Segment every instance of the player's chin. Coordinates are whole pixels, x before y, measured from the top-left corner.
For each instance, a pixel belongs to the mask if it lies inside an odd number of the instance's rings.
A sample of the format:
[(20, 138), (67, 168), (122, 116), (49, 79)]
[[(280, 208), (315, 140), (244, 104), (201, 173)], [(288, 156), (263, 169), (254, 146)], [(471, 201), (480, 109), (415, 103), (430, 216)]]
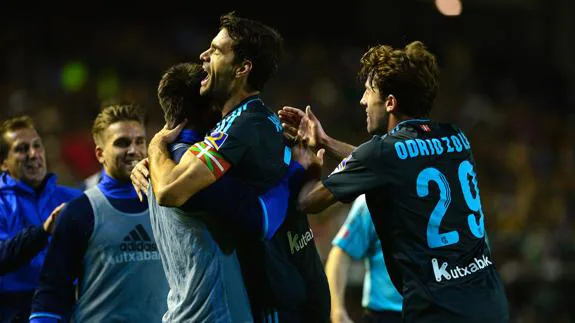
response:
[(135, 168), (135, 164), (125, 164), (121, 169), (120, 174), (118, 174), (120, 177), (129, 179), (134, 168)]
[(201, 87), (200, 85), (200, 90), (199, 92), (201, 96), (202, 96), (206, 95), (209, 91), (209, 84), (207, 83), (202, 83)]
[(30, 183), (39, 183), (43, 181), (45, 176), (46, 176), (46, 172), (42, 172), (38, 171), (40, 172), (35, 172), (33, 173), (27, 172), (23, 174), (22, 179)]
[(371, 128), (369, 121), (366, 126), (366, 130), (370, 135), (373, 131), (372, 126)]

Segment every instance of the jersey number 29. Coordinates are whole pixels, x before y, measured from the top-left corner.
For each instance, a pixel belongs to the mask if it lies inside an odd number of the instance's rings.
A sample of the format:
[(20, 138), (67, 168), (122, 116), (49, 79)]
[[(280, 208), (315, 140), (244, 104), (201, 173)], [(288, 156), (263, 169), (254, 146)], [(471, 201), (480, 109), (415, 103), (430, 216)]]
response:
[[(418, 176), (416, 185), (418, 197), (426, 197), (429, 193), (429, 183), (432, 181), (438, 185), (440, 198), (432, 212), (427, 225), (427, 240), (429, 248), (437, 248), (457, 243), (459, 240), (459, 234), (457, 230), (441, 233), (439, 231), (441, 222), (451, 202), (451, 193), (449, 184), (444, 174), (435, 168), (430, 167), (421, 171)], [(476, 174), (471, 163), (467, 159), (458, 166), (458, 172), (459, 182), (468, 208), (473, 212), (478, 212), (480, 215), (479, 221), (474, 214), (470, 213), (467, 218), (468, 225), (473, 235), (478, 238), (482, 238), (485, 234), (484, 227), (484, 217), (480, 201), (480, 196), (477, 184)], [(471, 193), (471, 184), (475, 192), (475, 196)], [(467, 177), (471, 175), (471, 182)]]

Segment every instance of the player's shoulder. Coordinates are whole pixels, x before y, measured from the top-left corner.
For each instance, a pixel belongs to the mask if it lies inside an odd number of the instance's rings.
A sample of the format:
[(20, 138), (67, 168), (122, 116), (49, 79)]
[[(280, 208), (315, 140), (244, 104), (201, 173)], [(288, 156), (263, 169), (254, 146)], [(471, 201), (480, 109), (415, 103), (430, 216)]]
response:
[(463, 132), (461, 128), (460, 128), (456, 125), (452, 123), (444, 122), (438, 122), (434, 123), (437, 130), (445, 134), (456, 134), (461, 133)]
[(250, 101), (242, 108), (243, 112), (240, 116), (240, 120), (245, 123), (259, 126), (266, 125), (269, 127), (275, 128), (279, 131), (284, 129), (281, 126), (281, 122), (278, 116), (260, 99), (255, 99)]
[(86, 193), (82, 193), (82, 194), (66, 203), (66, 205), (61, 213), (60, 218), (67, 218), (76, 220), (79, 218), (85, 217), (87, 214), (93, 216), (93, 211), (92, 206), (88, 197)]
[(271, 127), (281, 128), (281, 123), (279, 119), (272, 110), (265, 105), (261, 98), (254, 96), (244, 100), (233, 110), (229, 113), (213, 128), (212, 132), (220, 132), (227, 133), (236, 130), (240, 128), (244, 131), (261, 129), (259, 127), (267, 124)]
[(458, 127), (451, 123), (445, 122), (440, 122), (429, 119), (410, 119), (399, 122), (388, 134), (389, 139), (410, 139), (422, 134), (432, 134), (436, 132), (460, 131)]
[(237, 115), (241, 119), (264, 118), (270, 115), (273, 115), (274, 113), (264, 102), (261, 98), (257, 96), (253, 96), (243, 100), (229, 115), (233, 118), (232, 114), (233, 115)]
[(374, 135), (368, 140), (357, 147), (354, 151), (354, 155), (358, 157), (373, 158), (378, 156), (385, 155), (393, 148), (394, 144), (397, 140), (396, 136), (391, 136), (389, 133), (384, 135)]

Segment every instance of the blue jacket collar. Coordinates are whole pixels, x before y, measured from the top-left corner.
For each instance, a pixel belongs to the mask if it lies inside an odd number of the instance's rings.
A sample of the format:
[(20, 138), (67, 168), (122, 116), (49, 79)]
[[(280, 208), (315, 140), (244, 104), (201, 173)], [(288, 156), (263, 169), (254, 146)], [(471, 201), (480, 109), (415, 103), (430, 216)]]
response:
[(56, 185), (57, 177), (54, 173), (47, 173), (44, 182), (40, 191), (38, 192), (32, 187), (20, 180), (17, 180), (12, 177), (6, 172), (0, 172), (0, 191), (8, 191), (10, 190), (22, 192), (34, 195), (48, 193), (52, 191)]
[(137, 198), (137, 195), (130, 181), (122, 181), (115, 179), (111, 177), (102, 169), (102, 177), (100, 181), (97, 185), (105, 196), (110, 198), (121, 199), (126, 199)]

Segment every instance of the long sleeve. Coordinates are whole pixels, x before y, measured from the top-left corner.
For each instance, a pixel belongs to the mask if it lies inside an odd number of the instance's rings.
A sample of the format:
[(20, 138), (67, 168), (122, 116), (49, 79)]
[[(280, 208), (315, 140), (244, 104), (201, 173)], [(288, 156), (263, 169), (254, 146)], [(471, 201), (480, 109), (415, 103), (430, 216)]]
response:
[(45, 247), (48, 241), (49, 234), (44, 231), (42, 227), (31, 226), (23, 229), (14, 236), (8, 239), (8, 233), (5, 227), (0, 224), (0, 275), (3, 275), (17, 269), (28, 262)]
[(80, 276), (82, 268), (82, 262), (94, 225), (94, 214), (86, 194), (82, 196), (70, 202), (68, 206), (63, 210), (58, 224), (54, 233), (40, 277), (40, 284), (33, 298), (30, 320), (35, 323), (44, 322), (55, 322), (70, 315), (74, 302), (74, 281)]

